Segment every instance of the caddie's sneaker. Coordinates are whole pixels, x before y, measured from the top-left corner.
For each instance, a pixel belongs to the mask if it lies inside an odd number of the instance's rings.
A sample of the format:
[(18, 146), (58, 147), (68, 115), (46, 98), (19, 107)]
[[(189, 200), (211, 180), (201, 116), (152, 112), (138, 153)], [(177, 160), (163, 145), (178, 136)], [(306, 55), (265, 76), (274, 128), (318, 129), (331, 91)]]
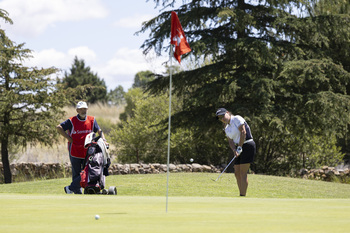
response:
[(66, 194), (74, 194), (74, 192), (69, 189), (69, 186), (65, 186), (67, 187), (64, 187), (64, 190)]

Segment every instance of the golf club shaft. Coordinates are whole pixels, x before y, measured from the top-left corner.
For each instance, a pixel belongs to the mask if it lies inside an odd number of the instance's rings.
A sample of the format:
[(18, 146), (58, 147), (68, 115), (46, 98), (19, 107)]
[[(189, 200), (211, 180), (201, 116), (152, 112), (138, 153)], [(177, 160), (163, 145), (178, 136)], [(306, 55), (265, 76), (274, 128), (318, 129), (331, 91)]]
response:
[(224, 169), (223, 171), (216, 180), (218, 180), (221, 176), (226, 170), (229, 166), (234, 160), (236, 157), (235, 155), (233, 158), (229, 163)]

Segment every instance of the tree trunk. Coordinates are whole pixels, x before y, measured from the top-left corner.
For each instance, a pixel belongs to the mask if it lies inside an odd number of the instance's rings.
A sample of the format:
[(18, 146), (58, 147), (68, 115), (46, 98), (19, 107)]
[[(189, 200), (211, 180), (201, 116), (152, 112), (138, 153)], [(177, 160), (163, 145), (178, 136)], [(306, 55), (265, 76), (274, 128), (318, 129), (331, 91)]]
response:
[(10, 168), (8, 152), (8, 139), (5, 135), (5, 137), (1, 139), (1, 155), (3, 166), (4, 179), (4, 183), (12, 183), (12, 176)]

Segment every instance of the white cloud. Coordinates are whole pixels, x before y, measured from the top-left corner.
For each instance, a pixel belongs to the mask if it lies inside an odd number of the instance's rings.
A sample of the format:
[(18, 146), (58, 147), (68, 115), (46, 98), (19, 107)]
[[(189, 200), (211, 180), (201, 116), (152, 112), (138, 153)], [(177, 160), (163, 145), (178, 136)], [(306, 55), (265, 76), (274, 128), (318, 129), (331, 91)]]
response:
[(134, 15), (132, 16), (120, 19), (116, 21), (115, 21), (113, 25), (120, 28), (135, 28), (139, 29), (142, 25), (142, 23), (149, 20), (153, 18), (155, 16), (149, 15)]
[(85, 61), (86, 66), (89, 66), (94, 73), (97, 73), (100, 78), (104, 79), (109, 90), (113, 89), (119, 85), (123, 86), (124, 90), (128, 90), (132, 86), (135, 74), (141, 71), (150, 70), (154, 72), (162, 72), (165, 67), (161, 64), (168, 58), (164, 57), (156, 57), (150, 54), (146, 59), (142, 52), (142, 51), (138, 49), (121, 48), (105, 63), (100, 63), (99, 59), (94, 51), (84, 46), (69, 49), (67, 52), (63, 52), (52, 49), (47, 49), (40, 51), (34, 51), (32, 54), (34, 57), (25, 62), (25, 65), (31, 67), (46, 68), (54, 66), (55, 67), (68, 72), (73, 62), (75, 56)]
[[(9, 16), (14, 22), (13, 26), (0, 21), (0, 27), (6, 30), (8, 37), (15, 41), (25, 42), (28, 47), (35, 52), (31, 53), (34, 57), (25, 62), (25, 66), (49, 68), (53, 66), (68, 72), (72, 65), (75, 56), (84, 60), (86, 65), (101, 78), (105, 80), (108, 89), (112, 89), (119, 85), (123, 86), (125, 90), (131, 87), (136, 73), (140, 71), (149, 70), (158, 72), (163, 69), (162, 60), (167, 60), (168, 57), (157, 58), (153, 55), (145, 57), (139, 48), (143, 40), (148, 36), (143, 34), (137, 37), (131, 36), (140, 29), (142, 23), (151, 19), (155, 16), (153, 8), (148, 9), (147, 4), (139, 0), (124, 1), (120, 0), (0, 0), (0, 8), (9, 12)], [(88, 31), (93, 29), (93, 33)], [(130, 39), (125, 36), (130, 35)]]
[(107, 70), (111, 71), (111, 73), (120, 74), (136, 74), (138, 71), (147, 69), (147, 65), (141, 51), (137, 49), (120, 48), (114, 56), (107, 64)]
[(53, 66), (59, 68), (64, 68), (69, 66), (69, 62), (67, 59), (67, 54), (58, 51), (54, 49), (47, 49), (39, 52), (33, 51), (32, 55), (33, 57), (25, 61), (25, 65), (29, 67), (48, 68)]
[(68, 54), (69, 56), (73, 57), (77, 56), (79, 58), (77, 59), (82, 59), (87, 63), (91, 63), (96, 61), (96, 53), (92, 50), (85, 46), (82, 46), (78, 47), (69, 49)]
[(126, 91), (133, 83), (134, 77), (137, 73), (141, 71), (150, 70), (154, 72), (159, 72), (163, 69), (162, 65), (164, 58), (150, 59), (146, 59), (141, 50), (138, 49), (120, 48), (114, 55), (112, 59), (111, 59), (105, 64), (96, 68), (98, 73), (100, 77), (104, 79), (109, 89), (114, 89), (117, 85), (122, 85)]
[(74, 58), (76, 55), (79, 59), (83, 59), (87, 65), (88, 65), (96, 61), (96, 53), (87, 47), (75, 47), (77, 48), (72, 48), (67, 51), (69, 52), (61, 52), (54, 49), (47, 49), (40, 51), (33, 51), (32, 55), (33, 57), (25, 61), (25, 65), (29, 67), (47, 68), (53, 66), (60, 69), (66, 70), (70, 68), (73, 63)]
[(122, 85), (126, 91), (133, 84), (135, 74), (140, 71), (149, 69), (146, 61), (141, 51), (137, 49), (120, 48), (114, 55), (106, 64), (99, 65), (96, 69), (99, 76), (104, 79), (109, 89), (113, 89), (119, 85)]
[(14, 22), (13, 26), (5, 25), (5, 29), (9, 29), (11, 26), (11, 31), (20, 35), (27, 35), (35, 36), (42, 33), (47, 28), (54, 25), (57, 22), (78, 21), (93, 18), (101, 18), (106, 17), (108, 13), (107, 9), (105, 9), (100, 0), (24, 0), (4, 0), (0, 2), (0, 8), (6, 10), (9, 14), (9, 16)]

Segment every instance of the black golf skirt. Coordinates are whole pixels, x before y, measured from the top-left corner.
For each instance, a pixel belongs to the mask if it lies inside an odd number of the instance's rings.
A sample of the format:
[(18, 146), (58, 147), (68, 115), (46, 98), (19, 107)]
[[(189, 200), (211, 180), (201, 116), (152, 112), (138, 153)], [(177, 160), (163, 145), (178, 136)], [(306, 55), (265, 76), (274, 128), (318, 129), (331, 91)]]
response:
[(249, 163), (253, 163), (256, 152), (256, 146), (254, 141), (249, 141), (251, 142), (244, 143), (242, 147), (242, 152), (239, 156), (235, 158), (234, 163), (234, 165), (245, 164)]

